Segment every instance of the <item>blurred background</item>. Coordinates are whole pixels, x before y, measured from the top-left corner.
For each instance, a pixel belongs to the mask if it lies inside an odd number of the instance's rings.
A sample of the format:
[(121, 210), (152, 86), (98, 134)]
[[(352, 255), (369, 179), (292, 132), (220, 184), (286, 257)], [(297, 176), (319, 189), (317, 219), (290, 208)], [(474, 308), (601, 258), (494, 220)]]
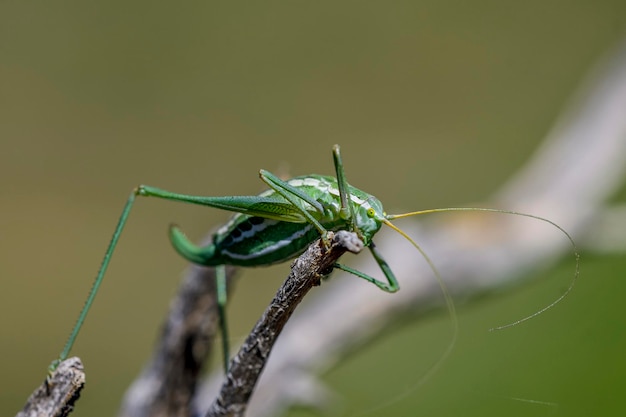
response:
[[(379, 197), (390, 213), (469, 203), (483, 199), (520, 167), (538, 145), (591, 66), (625, 35), (626, 3), (619, 1), (498, 2), (494, 1), (292, 2), (143, 2), (25, 1), (0, 1), (0, 329), (0, 415), (17, 413), (60, 351), (86, 295), (128, 193), (140, 182), (184, 193), (211, 195), (255, 194), (264, 188), (256, 175), (260, 168), (287, 175), (333, 174), (331, 145), (340, 142), (349, 182)], [(534, 305), (533, 297), (562, 291), (574, 267), (571, 257), (537, 277), (532, 285), (460, 307), (461, 338), (444, 370), (415, 397), (402, 399), (385, 409), (383, 415), (477, 415), (550, 416), (622, 415), (625, 362), (624, 305), (626, 261), (623, 256), (584, 253), (581, 279), (573, 293), (557, 309), (527, 325), (490, 339), (486, 332), (509, 305)], [(221, 211), (153, 200), (138, 201), (96, 302), (73, 351), (86, 364), (87, 384), (74, 416), (114, 416), (124, 391), (145, 362), (186, 263), (173, 252), (166, 237), (168, 223), (177, 222), (195, 240), (229, 217)], [(450, 328), (444, 313), (427, 321), (401, 326), (327, 375), (327, 382), (343, 401), (339, 414), (360, 414), (419, 378), (406, 368), (407, 357), (420, 369), (431, 335)], [(288, 265), (244, 271), (229, 308), (233, 337), (245, 336), (286, 274)], [(317, 413), (300, 409), (291, 416), (311, 416)], [(430, 348), (435, 358), (442, 343)], [(365, 389), (376, 382), (376, 395)], [(624, 189), (614, 200), (624, 202)]]

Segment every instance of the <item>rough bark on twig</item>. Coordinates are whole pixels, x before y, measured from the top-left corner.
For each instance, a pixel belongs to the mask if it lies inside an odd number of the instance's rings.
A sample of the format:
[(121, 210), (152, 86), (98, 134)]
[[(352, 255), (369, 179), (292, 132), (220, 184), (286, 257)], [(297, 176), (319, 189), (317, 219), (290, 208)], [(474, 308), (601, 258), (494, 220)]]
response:
[(68, 415), (73, 411), (75, 402), (79, 397), (85, 382), (85, 375), (82, 363), (78, 357), (72, 357), (60, 363), (55, 371), (32, 393), (22, 411), (17, 414), (17, 417), (63, 417)]
[(321, 239), (310, 245), (306, 252), (296, 259), (292, 265), (290, 275), (280, 288), (268, 307), (247, 338), (237, 354), (230, 363), (228, 374), (219, 394), (206, 415), (208, 417), (218, 417), (227, 416), (238, 417), (243, 416), (258, 379), (268, 359), (273, 346), (286, 323), (299, 303), (313, 286), (319, 285), (322, 277), (329, 274), (338, 258), (347, 251), (358, 253), (364, 246), (354, 233), (343, 231), (335, 233), (329, 232), (328, 238), (332, 241), (328, 251)]

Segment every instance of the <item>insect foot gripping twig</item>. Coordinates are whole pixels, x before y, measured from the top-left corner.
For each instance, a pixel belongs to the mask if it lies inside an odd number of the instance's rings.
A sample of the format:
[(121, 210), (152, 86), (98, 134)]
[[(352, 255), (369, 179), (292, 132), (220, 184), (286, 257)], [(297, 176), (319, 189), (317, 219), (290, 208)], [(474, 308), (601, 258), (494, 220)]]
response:
[(230, 364), (228, 374), (219, 394), (207, 413), (206, 417), (230, 416), (235, 417), (244, 415), (249, 400), (259, 377), (266, 363), (272, 348), (279, 334), (297, 306), (310, 289), (320, 283), (320, 278), (330, 270), (341, 255), (348, 251), (356, 253), (362, 249), (363, 244), (354, 232), (339, 231), (335, 233), (329, 232), (330, 248), (326, 251), (321, 239), (313, 243), (292, 265), (290, 274), (279, 290)]
[(85, 382), (85, 375), (82, 363), (78, 357), (73, 357), (61, 362), (58, 366), (40, 386), (32, 393), (22, 411), (18, 413), (16, 417), (45, 416), (63, 417), (69, 415), (74, 408), (74, 404), (79, 397)]

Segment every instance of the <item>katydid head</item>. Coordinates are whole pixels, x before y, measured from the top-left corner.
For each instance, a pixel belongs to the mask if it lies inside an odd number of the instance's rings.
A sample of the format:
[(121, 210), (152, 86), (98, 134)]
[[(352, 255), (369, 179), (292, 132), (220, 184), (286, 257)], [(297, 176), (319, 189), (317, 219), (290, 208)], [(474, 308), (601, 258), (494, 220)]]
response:
[(382, 203), (374, 196), (360, 192), (359, 189), (351, 188), (351, 197), (355, 205), (353, 209), (354, 214), (353, 227), (355, 231), (363, 241), (365, 246), (369, 246), (372, 242), (372, 238), (380, 229), (384, 224), (397, 232), (406, 239), (423, 254), (422, 250), (416, 242), (408, 236), (409, 235), (393, 224), (390, 220), (413, 215), (421, 214), (421, 212), (408, 213), (396, 215), (388, 215), (383, 209)]
[[(406, 239), (422, 253), (420, 246), (402, 230), (393, 224), (390, 220), (403, 217), (420, 214), (420, 212), (410, 213), (395, 215), (388, 215), (383, 209), (382, 203), (375, 196), (367, 195), (366, 198), (354, 202), (357, 204), (354, 209), (354, 226), (355, 230), (366, 246), (370, 245), (373, 237), (380, 229), (384, 224), (397, 232)], [(353, 189), (352, 193), (359, 190)]]
[(363, 242), (365, 246), (369, 246), (372, 241), (373, 236), (380, 230), (385, 219), (385, 214), (383, 210), (382, 203), (374, 196), (362, 194), (364, 198), (360, 198), (354, 194), (352, 194), (352, 198), (355, 204), (353, 212), (355, 217), (352, 220), (352, 227), (359, 237)]

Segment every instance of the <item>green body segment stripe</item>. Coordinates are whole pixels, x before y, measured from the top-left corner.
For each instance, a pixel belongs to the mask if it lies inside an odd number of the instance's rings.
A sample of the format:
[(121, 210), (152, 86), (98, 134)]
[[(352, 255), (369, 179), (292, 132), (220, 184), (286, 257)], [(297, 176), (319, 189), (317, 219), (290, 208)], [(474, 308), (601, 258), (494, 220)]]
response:
[[(302, 253), (310, 243), (321, 236), (313, 224), (303, 223), (278, 222), (270, 219), (237, 215), (231, 221), (226, 234), (218, 234), (214, 235), (215, 255), (210, 261), (210, 265), (226, 264), (244, 266), (257, 266), (270, 265), (286, 261)], [(339, 219), (331, 223), (326, 221), (323, 226), (328, 230), (336, 231), (345, 227), (345, 222)]]
[[(262, 232), (239, 243), (230, 247), (220, 247), (221, 261), (228, 264), (244, 266), (267, 265), (283, 262), (296, 256), (302, 252), (308, 246), (312, 240), (316, 239), (319, 235), (318, 231), (310, 224), (300, 224), (281, 223), (270, 226)], [(283, 234), (289, 229), (293, 229), (291, 234), (286, 236)], [(280, 239), (276, 233), (279, 228), (283, 235)]]

